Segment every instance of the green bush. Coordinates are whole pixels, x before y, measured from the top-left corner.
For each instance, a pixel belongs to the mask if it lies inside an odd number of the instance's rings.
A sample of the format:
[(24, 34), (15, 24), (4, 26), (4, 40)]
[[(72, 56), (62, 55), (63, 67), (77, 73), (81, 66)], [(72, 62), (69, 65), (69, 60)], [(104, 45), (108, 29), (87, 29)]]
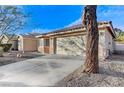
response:
[(8, 52), (12, 46), (12, 44), (1, 44), (0, 46), (4, 48), (3, 49), (4, 52)]

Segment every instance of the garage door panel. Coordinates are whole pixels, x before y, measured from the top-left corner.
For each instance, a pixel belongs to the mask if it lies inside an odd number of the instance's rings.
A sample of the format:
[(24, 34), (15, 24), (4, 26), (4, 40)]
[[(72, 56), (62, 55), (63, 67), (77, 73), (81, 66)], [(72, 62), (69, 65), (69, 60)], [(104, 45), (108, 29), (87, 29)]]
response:
[(83, 38), (85, 37), (79, 36), (75, 36), (73, 37), (67, 37), (61, 38), (57, 38), (57, 54), (71, 55), (82, 55), (83, 51), (84, 51), (84, 47), (81, 46), (84, 46), (84, 42), (85, 43)]

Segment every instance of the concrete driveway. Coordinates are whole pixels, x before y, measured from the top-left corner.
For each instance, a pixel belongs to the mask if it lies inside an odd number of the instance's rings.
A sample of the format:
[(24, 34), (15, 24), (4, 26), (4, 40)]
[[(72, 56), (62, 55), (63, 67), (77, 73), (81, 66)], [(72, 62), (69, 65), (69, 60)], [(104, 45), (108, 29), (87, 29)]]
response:
[(83, 64), (83, 60), (82, 57), (78, 56), (71, 56), (53, 55), (46, 55), (48, 56), (43, 56), (27, 60), (18, 62), (3, 66), (0, 67), (0, 86), (14, 87), (36, 86), (54, 86), (55, 83), (62, 79), (70, 73), (74, 71), (76, 69), (82, 64)]

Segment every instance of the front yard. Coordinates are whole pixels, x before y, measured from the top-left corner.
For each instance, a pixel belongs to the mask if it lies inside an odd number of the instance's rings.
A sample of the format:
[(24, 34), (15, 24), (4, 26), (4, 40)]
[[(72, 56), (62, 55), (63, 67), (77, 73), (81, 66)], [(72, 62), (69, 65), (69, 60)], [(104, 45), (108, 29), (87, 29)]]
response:
[(83, 66), (81, 66), (66, 77), (57, 83), (55, 86), (60, 87), (124, 87), (124, 55), (117, 55), (113, 54), (112, 56), (107, 59), (103, 61), (100, 61), (99, 64), (99, 73), (97, 74), (89, 74), (83, 73), (82, 68), (83, 70)]
[[(13, 87), (17, 87), (22, 86), (20, 87), (39, 86), (57, 86), (63, 87), (61, 86), (77, 87), (81, 86), (82, 87), (91, 86), (95, 87), (93, 86), (116, 86), (116, 87), (120, 86), (124, 86), (124, 59), (123, 55), (114, 55), (108, 59), (107, 59), (104, 61), (100, 61), (100, 73), (98, 74), (92, 74), (90, 75), (84, 74), (81, 72), (82, 66), (81, 66), (84, 62), (85, 60), (86, 59), (81, 56), (74, 56), (54, 55), (46, 55), (44, 56), (39, 53), (29, 52), (24, 53), (22, 58), (17, 58), (16, 55), (19, 52), (13, 52), (9, 53), (4, 53), (4, 57), (0, 57), (0, 65), (4, 65), (6, 66), (1, 66), (0, 69), (0, 85), (1, 87), (6, 86)], [(10, 64), (11, 63), (15, 63), (14, 64)], [(9, 65), (7, 65), (5, 64), (9, 64)]]

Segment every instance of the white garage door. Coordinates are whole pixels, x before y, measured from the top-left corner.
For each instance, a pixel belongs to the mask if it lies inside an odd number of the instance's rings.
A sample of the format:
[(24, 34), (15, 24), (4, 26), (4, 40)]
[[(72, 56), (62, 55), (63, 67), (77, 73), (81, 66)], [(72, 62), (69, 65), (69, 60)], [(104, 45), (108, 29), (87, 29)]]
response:
[(56, 52), (57, 54), (72, 55), (82, 55), (82, 54), (85, 50), (85, 46), (84, 48), (85, 43), (86, 39), (85, 41), (85, 36), (70, 36), (72, 37), (67, 37), (57, 38), (57, 47)]

